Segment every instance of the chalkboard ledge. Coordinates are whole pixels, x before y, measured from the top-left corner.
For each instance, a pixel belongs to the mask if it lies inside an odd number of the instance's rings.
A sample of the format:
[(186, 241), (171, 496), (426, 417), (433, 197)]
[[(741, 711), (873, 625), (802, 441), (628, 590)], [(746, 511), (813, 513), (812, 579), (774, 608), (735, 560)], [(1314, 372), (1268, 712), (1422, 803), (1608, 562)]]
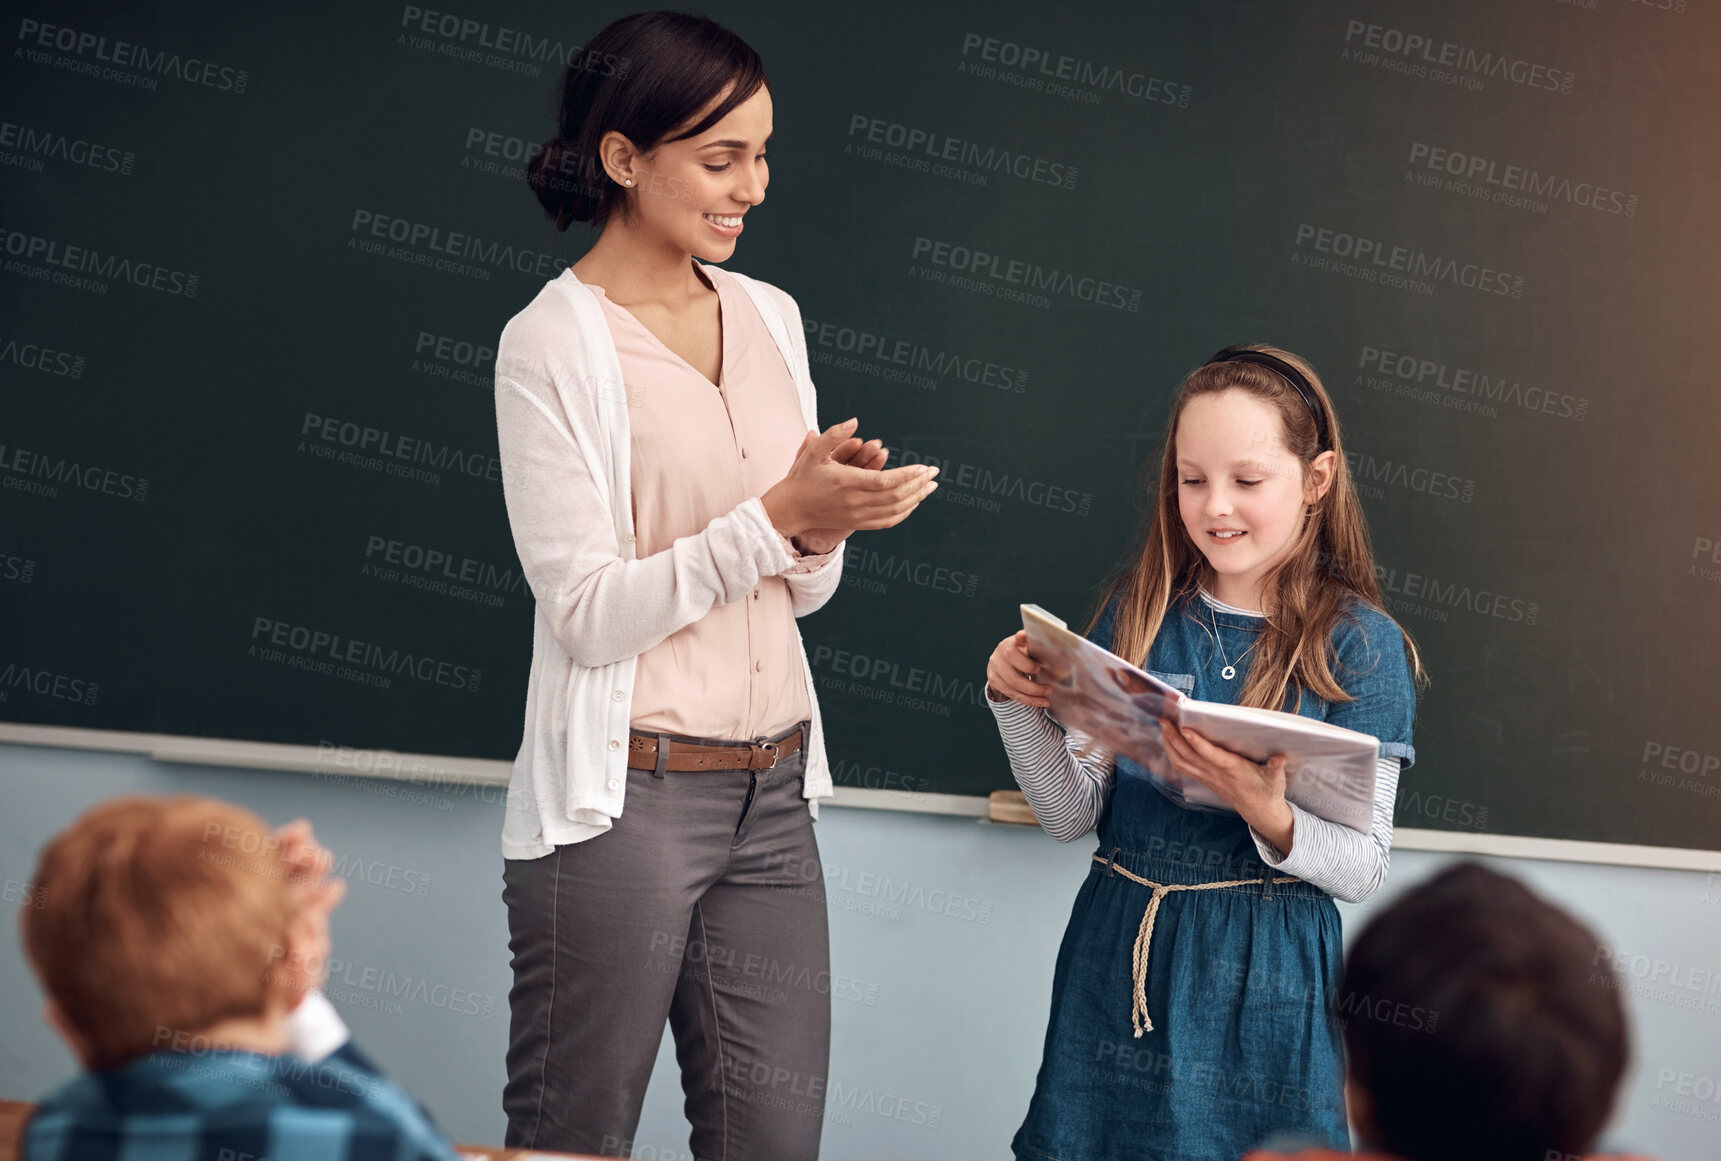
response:
[[(506, 761), (208, 738), (0, 722), (0, 743), (5, 743), (135, 754), (156, 762), (305, 772), (320, 778), (382, 778), (443, 785), (507, 785), (512, 764)], [(1721, 874), (1721, 851), (1484, 833), (1396, 828), (1393, 849), (1700, 871)], [(843, 786), (837, 786), (828, 806), (950, 815), (988, 822), (993, 807), (989, 797)]]

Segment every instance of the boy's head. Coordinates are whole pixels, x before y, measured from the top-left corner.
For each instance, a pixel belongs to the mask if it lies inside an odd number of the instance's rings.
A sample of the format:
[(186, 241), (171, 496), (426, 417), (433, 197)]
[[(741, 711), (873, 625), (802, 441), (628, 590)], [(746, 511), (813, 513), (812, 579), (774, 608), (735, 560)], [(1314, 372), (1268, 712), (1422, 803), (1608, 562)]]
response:
[(1353, 1114), (1367, 1145), (1415, 1161), (1536, 1161), (1589, 1148), (1609, 1116), (1629, 1052), (1624, 1009), (1608, 968), (1595, 968), (1598, 942), (1586, 927), (1518, 882), (1475, 863), (1462, 863), (1414, 888), (1375, 917), (1358, 936), (1347, 958), (1337, 1005), (1348, 1053)]
[(48, 995), (49, 1018), (66, 1036), (88, 1069), (110, 1069), (156, 1049), (170, 1049), (211, 1028), (235, 1020), (277, 1021), (319, 977), (327, 954), (327, 914), (340, 892), (312, 891), (279, 834), (250, 811), (210, 797), (116, 798), (88, 810), (47, 844), (39, 858), (34, 884), (40, 904), (22, 911), (24, 949)]

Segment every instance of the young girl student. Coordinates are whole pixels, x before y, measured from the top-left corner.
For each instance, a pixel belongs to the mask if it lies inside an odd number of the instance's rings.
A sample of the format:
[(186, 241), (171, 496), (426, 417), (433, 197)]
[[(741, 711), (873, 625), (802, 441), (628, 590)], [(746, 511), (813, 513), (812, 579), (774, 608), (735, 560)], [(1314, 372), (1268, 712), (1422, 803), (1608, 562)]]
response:
[(1349, 474), (1332, 405), (1312, 366), (1289, 351), (1254, 345), (1228, 348), (1186, 376), (1173, 401), (1154, 503), (1142, 548), (1108, 592), (1087, 636), (1200, 700), (1282, 709), (1372, 734), (1380, 741), (1371, 831), (1366, 836), (1288, 803), (1282, 754), (1261, 765), (1161, 721), (1169, 775), (1216, 790), (1234, 812), (1183, 808), (1158, 790), (1139, 765), (1053, 720), (1022, 632), (1003, 639), (988, 661), (988, 694), (1016, 779), (1044, 828), (1064, 842), (1097, 828), (1099, 841), (1056, 958), (1050, 1016), (1036, 1088), (1012, 1148), (1017, 1159), (1231, 1161), (1271, 1137), (1348, 1149), (1340, 1034), (1327, 1009), (1341, 973), (1341, 929), (1334, 897), (1357, 903), (1378, 889), (1387, 871), (1398, 773), (1412, 763), (1416, 683), (1426, 681), (1415, 644), (1382, 608), (1364, 518)]

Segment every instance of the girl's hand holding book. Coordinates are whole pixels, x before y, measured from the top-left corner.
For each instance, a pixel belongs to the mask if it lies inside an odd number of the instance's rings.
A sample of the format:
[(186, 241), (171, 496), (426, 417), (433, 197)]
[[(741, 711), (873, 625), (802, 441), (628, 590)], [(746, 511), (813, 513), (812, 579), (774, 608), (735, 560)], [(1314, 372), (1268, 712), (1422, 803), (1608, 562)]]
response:
[(1034, 660), (1027, 651), (1027, 635), (1025, 630), (1020, 630), (1001, 641), (989, 658), (986, 671), (989, 696), (994, 692), (1005, 698), (1027, 705), (1049, 708), (1050, 702), (1044, 686), (1035, 683), (1034, 678), (1041, 670), (1040, 663)]
[(1198, 781), (1216, 793), (1277, 850), (1288, 855), (1292, 844), (1294, 816), (1286, 797), (1286, 759), (1284, 753), (1271, 755), (1265, 765), (1212, 743), (1192, 729), (1180, 729), (1164, 717), (1159, 720), (1168, 762), (1175, 774)]

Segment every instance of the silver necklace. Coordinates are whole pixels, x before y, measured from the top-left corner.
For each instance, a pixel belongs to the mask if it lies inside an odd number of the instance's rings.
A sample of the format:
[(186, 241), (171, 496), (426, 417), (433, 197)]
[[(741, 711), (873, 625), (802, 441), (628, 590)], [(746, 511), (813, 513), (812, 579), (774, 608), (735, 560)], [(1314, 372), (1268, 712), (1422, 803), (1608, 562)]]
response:
[[(1214, 612), (1210, 606), (1210, 615), (1213, 625), (1213, 635), (1221, 653), (1222, 661), (1226, 662), (1221, 670), (1222, 678), (1229, 681), (1235, 678), (1236, 674), (1235, 665), (1229, 662), (1224, 651), (1222, 641)], [(1248, 655), (1259, 642), (1259, 637), (1239, 657), (1239, 663)]]

